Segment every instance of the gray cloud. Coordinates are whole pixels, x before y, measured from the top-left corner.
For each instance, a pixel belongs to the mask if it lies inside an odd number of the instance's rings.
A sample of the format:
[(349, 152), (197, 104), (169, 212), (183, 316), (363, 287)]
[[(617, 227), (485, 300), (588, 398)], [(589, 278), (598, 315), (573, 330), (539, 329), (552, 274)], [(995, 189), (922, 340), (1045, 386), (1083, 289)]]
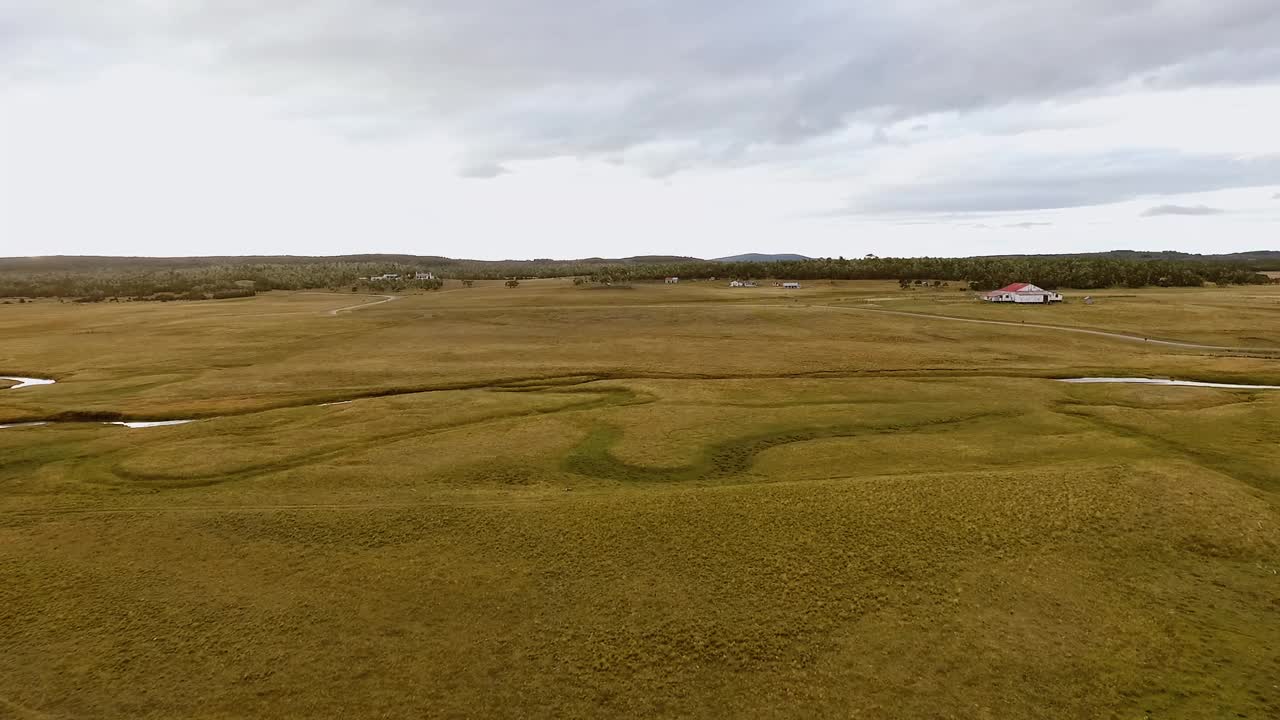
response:
[[(974, 4), (945, 0), (797, 0), (785, 4), (760, 0), (539, 0), (313, 0), (301, 5), (273, 0), (169, 0), (159, 12), (154, 0), (56, 3), (21, 1), (0, 13), (0, 87), (45, 83), (125, 64), (151, 64), (196, 73), (226, 89), (269, 98), (285, 113), (368, 143), (431, 135), (460, 145), (462, 178), (500, 177), (514, 161), (555, 157), (585, 157), (626, 164), (658, 178), (695, 167), (801, 167), (828, 180), (873, 171), (882, 153), (968, 131), (1009, 137), (1063, 123), (1052, 102), (1099, 96), (1123, 88), (1174, 88), (1280, 82), (1280, 15), (1273, 0), (1143, 0), (1133, 4), (1104, 0), (991, 0)], [(1280, 183), (1280, 157), (1244, 158), (1151, 151), (1054, 156), (1005, 153), (913, 182), (864, 190), (834, 214), (978, 213), (1080, 207), (1154, 196)]]
[(1169, 204), (1164, 204), (1150, 208), (1142, 213), (1142, 217), (1171, 216), (1200, 216), (1217, 215), (1225, 213), (1225, 210), (1210, 207), (1202, 205), (1194, 206), (1188, 206)]
[(1212, 3), (1154, 0), (1134, 4), (1100, 0), (993, 0), (975, 5), (943, 0), (864, 1), (800, 0), (792, 3), (666, 0), (603, 2), (592, 0), (431, 0), (314, 0), (304, 5), (272, 2), (172, 0), (160, 14), (148, 0), (116, 0), (104, 11), (90, 4), (27, 10), (0, 29), (1, 59), (21, 59), (13, 73), (29, 79), (76, 61), (91, 68), (110, 56), (122, 62), (155, 56), (201, 67), (247, 89), (285, 99), (301, 111), (363, 137), (396, 137), (431, 127), (464, 138), (473, 152), (502, 159), (564, 155), (603, 155), (651, 143), (674, 141), (722, 148), (795, 142), (839, 130), (855, 118), (872, 125), (932, 112), (977, 109), (1092, 92), (1137, 79), (1162, 88), (1280, 79), (1280, 16), (1271, 0), (1222, 0)]
[(511, 172), (507, 168), (497, 163), (481, 161), (464, 165), (459, 171), (459, 175), (466, 178), (481, 179), (491, 179)]
[(1020, 156), (974, 166), (966, 173), (954, 173), (945, 177), (897, 186), (879, 186), (854, 198), (843, 213), (850, 214), (1002, 212), (1069, 208), (1104, 204), (1135, 199), (1149, 195), (1179, 194), (1270, 185), (1280, 182), (1280, 155), (1247, 159), (1230, 156), (1185, 154), (1170, 152), (1145, 151), (1073, 156)]

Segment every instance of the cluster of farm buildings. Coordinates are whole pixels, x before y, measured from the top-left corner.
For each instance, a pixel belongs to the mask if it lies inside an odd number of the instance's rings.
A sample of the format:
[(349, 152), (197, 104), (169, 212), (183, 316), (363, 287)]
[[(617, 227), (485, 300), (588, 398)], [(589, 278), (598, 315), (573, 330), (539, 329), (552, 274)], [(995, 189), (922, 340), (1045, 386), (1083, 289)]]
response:
[[(732, 288), (754, 288), (759, 286), (756, 282), (748, 280), (731, 280), (728, 286)], [(788, 289), (800, 289), (802, 285), (798, 282), (775, 282), (773, 286)], [(677, 284), (681, 281), (679, 277), (668, 277), (664, 279), (666, 284)], [(715, 281), (715, 278), (710, 279)]]
[[(1015, 283), (1002, 288), (986, 293), (980, 296), (982, 300), (989, 302), (1028, 304), (1044, 304), (1062, 302), (1064, 298), (1061, 294), (1041, 288), (1033, 284), (1027, 283)], [(728, 286), (732, 288), (749, 288), (758, 287), (757, 283), (752, 281), (732, 280)], [(787, 289), (800, 289), (802, 285), (798, 282), (774, 282), (775, 286)], [(666, 277), (665, 284), (679, 284), (680, 277)]]
[(378, 282), (393, 282), (403, 280), (423, 281), (430, 280), (435, 280), (435, 275), (431, 272), (416, 272), (412, 277), (403, 277), (398, 273), (386, 273), (381, 275), (357, 278), (359, 281)]
[[(1063, 296), (1059, 293), (1047, 290), (1030, 283), (1015, 283), (979, 296), (983, 301), (997, 303), (1036, 304), (1045, 304), (1063, 302)], [(754, 281), (732, 280), (728, 286), (732, 288), (753, 288), (759, 286)], [(775, 282), (774, 286), (786, 289), (800, 289), (802, 285), (798, 282)], [(664, 279), (667, 284), (679, 284), (680, 277), (668, 277)]]

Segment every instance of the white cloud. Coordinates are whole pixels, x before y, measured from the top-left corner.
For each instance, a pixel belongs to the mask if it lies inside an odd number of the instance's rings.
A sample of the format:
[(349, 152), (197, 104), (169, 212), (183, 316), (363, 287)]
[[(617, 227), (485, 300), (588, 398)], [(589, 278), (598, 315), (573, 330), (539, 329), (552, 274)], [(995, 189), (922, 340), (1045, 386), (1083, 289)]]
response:
[(7, 3), (0, 29), (0, 254), (400, 251), (489, 257), (619, 255), (654, 252), (715, 256), (764, 246), (811, 255), (920, 254), (1105, 249), (1105, 243), (1217, 251), (1221, 236), (1136, 217), (1161, 205), (1229, 209), (1196, 222), (1228, 224), (1239, 249), (1272, 243), (1273, 212), (1233, 192), (1280, 185), (1280, 56), (1274, 48), (1280, 20), (1270, 0), (1156, 0), (1136, 8), (1099, 0), (969, 3), (945, 0), (747, 4), (727, 2), (620, 4), (576, 0), (406, 3), (390, 0), (319, 0), (308, 4), (126, 0), (114, 3), (20, 1)]

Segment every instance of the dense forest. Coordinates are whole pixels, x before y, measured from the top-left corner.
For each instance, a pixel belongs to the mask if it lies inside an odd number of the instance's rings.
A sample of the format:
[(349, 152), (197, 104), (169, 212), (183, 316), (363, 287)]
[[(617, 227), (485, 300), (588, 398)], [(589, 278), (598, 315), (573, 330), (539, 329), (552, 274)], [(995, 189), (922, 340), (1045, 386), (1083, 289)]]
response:
[(669, 276), (700, 278), (710, 277), (752, 279), (775, 278), (796, 279), (866, 279), (963, 281), (974, 290), (989, 290), (1019, 281), (1031, 282), (1047, 288), (1067, 287), (1085, 289), (1112, 287), (1177, 286), (1198, 286), (1206, 283), (1239, 284), (1270, 282), (1268, 278), (1245, 265), (1188, 261), (1135, 261), (1073, 257), (1023, 257), (1019, 258), (908, 258), (818, 259), (794, 261), (730, 263), (705, 261), (637, 266), (620, 265), (603, 268), (596, 272), (617, 279), (653, 279)]
[(1115, 250), (1105, 252), (1070, 254), (1036, 255), (1007, 255), (990, 257), (1013, 258), (1062, 258), (1067, 257), (1093, 259), (1150, 260), (1210, 262), (1245, 264), (1254, 269), (1263, 270), (1280, 270), (1280, 251), (1266, 250), (1219, 254), (1196, 254), (1173, 251), (1151, 251)]
[(292, 257), (152, 258), (62, 257), (0, 259), (0, 297), (62, 297), (93, 301), (107, 299), (195, 299), (233, 297), (276, 289), (373, 289), (400, 290), (410, 287), (439, 288), (441, 281), (365, 280), (390, 273), (411, 277), (414, 273), (430, 271), (438, 277), (455, 280), (578, 277), (607, 282), (655, 280), (664, 277), (742, 279), (863, 279), (959, 281), (978, 291), (1024, 280), (1048, 288), (1093, 288), (1266, 283), (1270, 279), (1256, 271), (1280, 265), (1279, 253), (1248, 253), (1239, 257), (1151, 253), (1146, 256), (1112, 254), (951, 258), (836, 258), (755, 262), (720, 262), (681, 257), (651, 256), (617, 259), (498, 261), (462, 260), (431, 256), (364, 255), (323, 258)]

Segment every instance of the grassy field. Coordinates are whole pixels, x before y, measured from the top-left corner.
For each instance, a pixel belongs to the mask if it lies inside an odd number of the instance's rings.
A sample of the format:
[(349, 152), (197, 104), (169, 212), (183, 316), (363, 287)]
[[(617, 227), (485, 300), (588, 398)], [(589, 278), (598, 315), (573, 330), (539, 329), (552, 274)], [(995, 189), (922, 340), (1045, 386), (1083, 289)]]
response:
[[(956, 291), (906, 291), (882, 282), (806, 283), (804, 290), (730, 289), (720, 282), (591, 289), (552, 279), (418, 294), (333, 315), (331, 311), (379, 298), (294, 292), (207, 303), (0, 304), (0, 374), (56, 378), (58, 384), (0, 391), (0, 423), (60, 421), (0, 431), (0, 718), (604, 717), (1265, 718), (1280, 715), (1280, 391), (1057, 383), (1055, 377), (1135, 375), (1280, 385), (1280, 287), (1073, 293), (1062, 307), (987, 307)], [(885, 310), (1055, 325), (1253, 349), (1247, 352), (1173, 347), (1042, 328), (887, 314)], [(199, 419), (188, 425), (134, 429), (87, 421)]]
[[(886, 308), (983, 319), (1042, 322), (1125, 333), (1158, 339), (1181, 340), (1197, 343), (1280, 350), (1280, 293), (1273, 285), (1242, 288), (1208, 289), (1167, 289), (1080, 291), (1069, 293), (1068, 302), (1053, 309), (1052, 313), (1029, 319), (1021, 308), (1009, 304), (977, 302), (968, 294), (921, 290), (896, 293), (899, 297), (878, 304)], [(1154, 313), (1152, 306), (1168, 302), (1173, 306)], [(1094, 302), (1091, 306), (1082, 302), (1083, 297), (1092, 297)]]

